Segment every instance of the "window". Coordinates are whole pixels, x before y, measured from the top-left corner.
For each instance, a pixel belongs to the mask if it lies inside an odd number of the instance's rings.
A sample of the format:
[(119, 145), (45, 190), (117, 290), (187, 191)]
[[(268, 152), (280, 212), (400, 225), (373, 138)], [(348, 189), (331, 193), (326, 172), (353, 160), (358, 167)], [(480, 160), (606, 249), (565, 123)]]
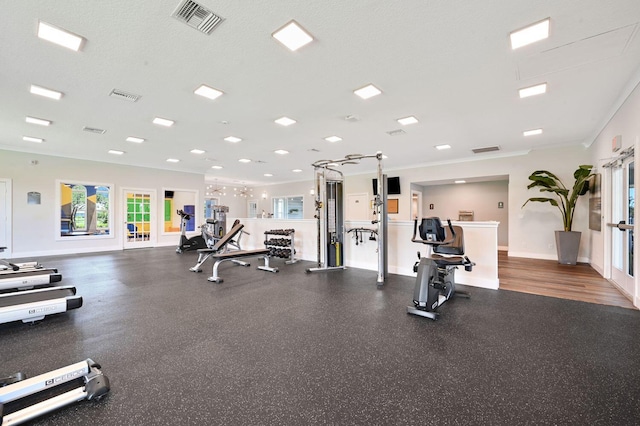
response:
[(58, 198), (59, 202), (58, 209), (59, 236), (65, 238), (95, 236), (110, 236), (111, 220), (112, 216), (111, 209), (111, 201), (112, 185), (98, 184), (100, 185), (77, 182), (68, 182), (58, 181)]
[(274, 218), (281, 219), (303, 219), (303, 196), (289, 196), (287, 197), (274, 197), (272, 202), (273, 208)]

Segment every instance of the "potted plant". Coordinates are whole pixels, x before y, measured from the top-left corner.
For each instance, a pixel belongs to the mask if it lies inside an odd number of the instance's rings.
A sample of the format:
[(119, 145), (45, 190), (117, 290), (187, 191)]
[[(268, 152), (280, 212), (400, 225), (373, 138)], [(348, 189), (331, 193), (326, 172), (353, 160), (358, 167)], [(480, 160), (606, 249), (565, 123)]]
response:
[(571, 189), (565, 186), (561, 179), (551, 172), (544, 170), (535, 171), (529, 177), (530, 183), (527, 188), (538, 188), (540, 192), (553, 194), (553, 197), (533, 197), (526, 200), (522, 207), (529, 202), (547, 202), (559, 209), (562, 215), (564, 231), (556, 231), (556, 246), (558, 254), (558, 262), (562, 264), (576, 265), (581, 234), (581, 232), (572, 231), (573, 220), (576, 204), (580, 196), (586, 194), (589, 189), (589, 181), (594, 175), (592, 171), (593, 165), (580, 165), (574, 173), (574, 183)]

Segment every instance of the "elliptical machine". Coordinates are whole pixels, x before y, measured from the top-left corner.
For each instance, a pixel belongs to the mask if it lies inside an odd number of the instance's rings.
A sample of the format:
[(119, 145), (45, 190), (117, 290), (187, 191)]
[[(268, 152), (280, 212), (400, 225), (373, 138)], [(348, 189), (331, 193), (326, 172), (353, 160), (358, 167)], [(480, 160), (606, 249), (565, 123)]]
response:
[(188, 221), (192, 218), (192, 214), (187, 213), (182, 210), (177, 210), (177, 214), (181, 217), (180, 228), (180, 232), (181, 232), (179, 244), (176, 249), (176, 253), (181, 253), (184, 251), (191, 251), (204, 248), (208, 248), (206, 242), (202, 235), (197, 235), (190, 238), (186, 238), (186, 228)]
[[(459, 226), (453, 226), (448, 218), (448, 230), (443, 227), (438, 217), (422, 218), (421, 223), (418, 228), (418, 219), (414, 223), (414, 231), (412, 242), (429, 245), (427, 257), (421, 257), (418, 250), (418, 257), (419, 261), (415, 263), (413, 269), (417, 274), (412, 306), (407, 306), (407, 313), (422, 316), (434, 320), (438, 319), (439, 313), (435, 311), (455, 294), (470, 298), (469, 292), (455, 290), (455, 271), (458, 266), (464, 266), (465, 271), (471, 271), (475, 263), (470, 260), (464, 253), (463, 229)], [(416, 238), (419, 227), (420, 239)]]

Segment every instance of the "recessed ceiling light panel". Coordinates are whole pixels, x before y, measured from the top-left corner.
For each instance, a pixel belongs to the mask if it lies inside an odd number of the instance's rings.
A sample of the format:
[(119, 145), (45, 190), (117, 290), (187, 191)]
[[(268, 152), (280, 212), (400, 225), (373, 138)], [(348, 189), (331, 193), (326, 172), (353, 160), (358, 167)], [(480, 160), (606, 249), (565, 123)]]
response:
[(302, 171), (302, 169), (293, 169), (292, 172), (297, 173), (303, 172)]
[(237, 143), (241, 141), (242, 141), (242, 139), (234, 136), (229, 136), (224, 138), (225, 141), (233, 143)]
[(30, 93), (46, 97), (57, 100), (61, 99), (61, 98), (63, 94), (60, 92), (45, 88), (40, 86), (32, 85), (30, 87)]
[(223, 94), (223, 92), (203, 84), (194, 91), (195, 94), (214, 100)]
[(170, 158), (165, 161), (172, 163), (176, 163), (180, 161), (179, 159)]
[(217, 169), (215, 170), (223, 169), (223, 166), (218, 165), (214, 165), (210, 167), (213, 169)]
[(437, 145), (434, 147), (438, 150), (442, 150), (451, 149), (451, 146), (448, 144), (440, 144), (442, 145)]
[(118, 155), (122, 155), (126, 152), (123, 151), (117, 150), (109, 150), (108, 152), (109, 154)]
[(313, 37), (296, 22), (292, 20), (280, 29), (273, 33), (272, 36), (291, 51), (295, 51), (314, 40)]
[(26, 123), (33, 124), (35, 124), (43, 126), (49, 126), (52, 122), (48, 120), (31, 117), (27, 116), (25, 119)]
[(530, 136), (542, 134), (543, 130), (541, 129), (531, 129), (533, 130), (528, 130), (523, 132), (523, 136)]
[(244, 163), (250, 163), (251, 161), (250, 159), (242, 158), (238, 160), (239, 162)]
[(269, 173), (266, 173), (262, 176), (269, 177), (273, 177), (273, 174)]
[(126, 138), (127, 143), (128, 142), (137, 143), (142, 143), (146, 140), (143, 138), (136, 137), (130, 136)]
[(190, 152), (194, 154), (204, 154), (205, 152), (204, 150), (198, 149), (192, 149)]
[(548, 38), (549, 34), (549, 29), (550, 19), (546, 17), (546, 19), (528, 26), (520, 30), (510, 33), (511, 49), (516, 49), (541, 40)]
[(356, 90), (354, 90), (354, 94), (355, 94), (363, 99), (368, 99), (372, 97), (376, 96), (382, 93), (383, 92), (372, 84), (370, 84), (366, 86)]
[(153, 120), (153, 123), (159, 125), (167, 127), (171, 127), (174, 123), (174, 121), (168, 119), (157, 117), (156, 116)]
[(296, 123), (296, 120), (284, 116), (276, 120), (275, 119), (275, 123), (279, 124), (286, 127)]
[(337, 142), (342, 141), (342, 138), (339, 137), (334, 135), (335, 136), (331, 136), (324, 138), (327, 141), (333, 143)]
[(23, 141), (39, 143), (41, 143), (45, 140), (44, 139), (35, 137), (27, 136), (23, 136)]
[(418, 123), (418, 121), (416, 117), (414, 116), (410, 116), (408, 117), (397, 119), (397, 122), (403, 125), (408, 125)]
[(84, 39), (77, 35), (64, 30), (42, 21), (40, 21), (38, 27), (38, 37), (75, 51), (79, 50)]
[(547, 83), (544, 83), (520, 89), (519, 90), (519, 97), (522, 98), (533, 96), (546, 93), (547, 85)]
[(455, 180), (454, 183), (458, 184), (462, 184), (467, 182), (464, 180)]
[(289, 154), (289, 151), (281, 149), (277, 149), (279, 150), (275, 150), (274, 153), (281, 155), (284, 155)]

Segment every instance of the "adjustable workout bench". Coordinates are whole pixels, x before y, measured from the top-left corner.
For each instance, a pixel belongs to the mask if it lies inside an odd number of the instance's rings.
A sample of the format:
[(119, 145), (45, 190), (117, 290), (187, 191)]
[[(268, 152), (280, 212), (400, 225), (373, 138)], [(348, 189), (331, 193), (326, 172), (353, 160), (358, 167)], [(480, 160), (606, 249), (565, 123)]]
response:
[(236, 235), (239, 234), (244, 226), (237, 221), (230, 231), (225, 234), (211, 249), (198, 249), (199, 256), (197, 264), (193, 267), (189, 269), (194, 272), (201, 272), (200, 266), (209, 258), (215, 259), (212, 276), (208, 278), (208, 281), (219, 283), (223, 282), (223, 279), (219, 277), (218, 272), (219, 265), (225, 261), (232, 261), (238, 263), (243, 266), (250, 266), (249, 263), (238, 261), (242, 258), (262, 257), (265, 263), (264, 266), (259, 266), (258, 269), (273, 272), (278, 272), (278, 268), (271, 267), (269, 264), (269, 249), (239, 250), (225, 252), (227, 244), (231, 242)]
[(52, 411), (81, 400), (99, 400), (109, 392), (110, 386), (108, 378), (104, 376), (99, 365), (89, 359), (28, 379), (21, 372), (5, 378), (0, 378), (0, 422), (3, 426), (20, 424)]

